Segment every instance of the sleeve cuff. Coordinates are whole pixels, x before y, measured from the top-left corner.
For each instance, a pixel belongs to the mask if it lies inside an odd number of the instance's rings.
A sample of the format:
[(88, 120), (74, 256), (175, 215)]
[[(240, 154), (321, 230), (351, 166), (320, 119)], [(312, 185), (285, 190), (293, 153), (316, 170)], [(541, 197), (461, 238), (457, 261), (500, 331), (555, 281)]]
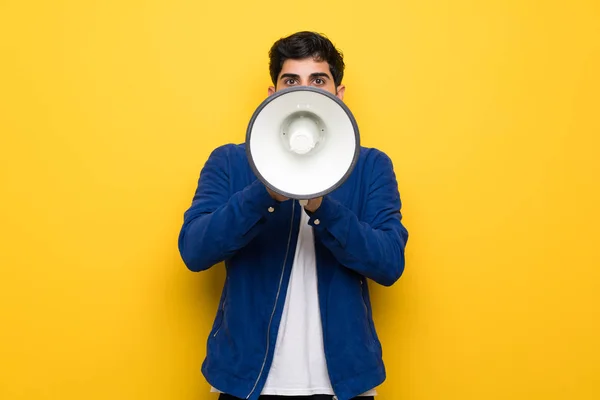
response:
[(248, 208), (265, 216), (267, 216), (273, 213), (279, 209), (280, 203), (271, 197), (263, 183), (259, 180), (256, 180), (245, 189), (246, 192), (244, 196), (246, 209)]
[(306, 211), (309, 217), (308, 224), (312, 226), (315, 230), (320, 231), (326, 230), (343, 246), (345, 246), (347, 236), (349, 219), (345, 212), (351, 212), (334, 199), (327, 196), (324, 196), (320, 207), (314, 212), (310, 212)]

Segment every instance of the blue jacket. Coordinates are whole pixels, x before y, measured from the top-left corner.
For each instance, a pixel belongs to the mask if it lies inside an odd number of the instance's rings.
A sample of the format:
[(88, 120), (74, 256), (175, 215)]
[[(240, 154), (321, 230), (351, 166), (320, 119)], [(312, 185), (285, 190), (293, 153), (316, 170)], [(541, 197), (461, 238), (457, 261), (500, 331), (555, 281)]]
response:
[[(203, 271), (224, 260), (226, 279), (213, 326), (207, 341), (207, 354), (202, 366), (202, 373), (209, 383), (220, 390), (240, 398), (258, 399), (270, 369), (298, 235), (301, 207), (297, 201), (291, 200), (279, 203), (271, 198), (263, 184), (254, 175), (248, 163), (244, 145), (226, 144), (214, 150), (203, 167), (191, 206), (185, 213), (179, 240), (179, 249), (186, 266), (193, 271)], [(332, 385), (338, 400), (347, 400), (381, 384), (386, 376), (381, 347), (373, 322), (367, 279), (388, 287), (402, 276), (405, 264), (404, 251), (409, 234), (401, 222), (401, 202), (391, 160), (382, 151), (361, 147), (359, 158), (351, 175), (339, 188), (324, 197), (321, 206), (310, 216), (309, 223), (314, 231), (319, 300), (322, 321), (325, 356)]]

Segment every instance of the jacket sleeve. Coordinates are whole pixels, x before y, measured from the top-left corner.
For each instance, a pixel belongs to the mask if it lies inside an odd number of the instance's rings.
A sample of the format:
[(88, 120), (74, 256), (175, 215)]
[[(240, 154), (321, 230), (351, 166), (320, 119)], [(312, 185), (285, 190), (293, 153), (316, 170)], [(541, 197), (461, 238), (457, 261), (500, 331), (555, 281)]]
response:
[(277, 211), (279, 203), (270, 196), (262, 182), (256, 180), (240, 191), (230, 194), (229, 160), (227, 156), (227, 146), (222, 146), (213, 151), (202, 169), (190, 208), (184, 214), (184, 221), (179, 236), (178, 245), (181, 256), (188, 269), (195, 271), (205, 270), (233, 255), (251, 241), (260, 232), (266, 218), (272, 213)]
[(408, 238), (408, 232), (402, 223), (401, 202), (396, 179), (391, 159), (380, 151), (374, 161), (372, 176), (366, 195), (366, 207), (361, 221), (355, 213), (331, 197), (324, 196), (321, 205), (314, 213), (310, 213), (309, 224), (315, 229), (315, 234), (341, 264), (385, 286), (390, 286), (398, 280), (404, 271), (405, 261), (405, 248)]

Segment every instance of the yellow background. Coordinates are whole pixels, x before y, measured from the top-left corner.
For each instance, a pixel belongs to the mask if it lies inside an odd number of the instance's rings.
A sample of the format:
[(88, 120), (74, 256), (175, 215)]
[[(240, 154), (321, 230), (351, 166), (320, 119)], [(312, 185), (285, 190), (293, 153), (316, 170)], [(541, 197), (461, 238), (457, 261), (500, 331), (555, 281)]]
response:
[(214, 399), (199, 371), (223, 278), (222, 265), (200, 275), (188, 272), (178, 256), (177, 238), (183, 215), (191, 200), (200, 169), (213, 148), (226, 142), (242, 142), (250, 115), (268, 92), (267, 50), (274, 40), (300, 29), (324, 31), (347, 55), (346, 100), (358, 119), (364, 145), (384, 149), (394, 161), (404, 205), (405, 222), (410, 232), (406, 273), (393, 288), (374, 288), (375, 317), (384, 347), (389, 379), (379, 390), (381, 399), (432, 400), (508, 399), (595, 400), (600, 398), (600, 9), (599, 1), (467, 0), (281, 2), (277, 1), (0, 1), (0, 399), (148, 399)]

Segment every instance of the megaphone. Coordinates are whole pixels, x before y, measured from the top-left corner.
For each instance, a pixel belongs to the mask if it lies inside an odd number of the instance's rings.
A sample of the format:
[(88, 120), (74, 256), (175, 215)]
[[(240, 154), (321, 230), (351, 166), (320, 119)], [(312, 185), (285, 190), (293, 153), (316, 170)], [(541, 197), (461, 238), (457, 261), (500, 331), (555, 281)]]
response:
[(283, 89), (266, 98), (256, 109), (248, 125), (246, 136), (246, 151), (250, 166), (257, 178), (273, 191), (288, 198), (299, 200), (302, 205), (310, 199), (326, 195), (339, 187), (350, 175), (357, 161), (360, 150), (360, 137), (357, 123), (350, 109), (337, 97), (323, 89), (307, 86), (298, 86)]

